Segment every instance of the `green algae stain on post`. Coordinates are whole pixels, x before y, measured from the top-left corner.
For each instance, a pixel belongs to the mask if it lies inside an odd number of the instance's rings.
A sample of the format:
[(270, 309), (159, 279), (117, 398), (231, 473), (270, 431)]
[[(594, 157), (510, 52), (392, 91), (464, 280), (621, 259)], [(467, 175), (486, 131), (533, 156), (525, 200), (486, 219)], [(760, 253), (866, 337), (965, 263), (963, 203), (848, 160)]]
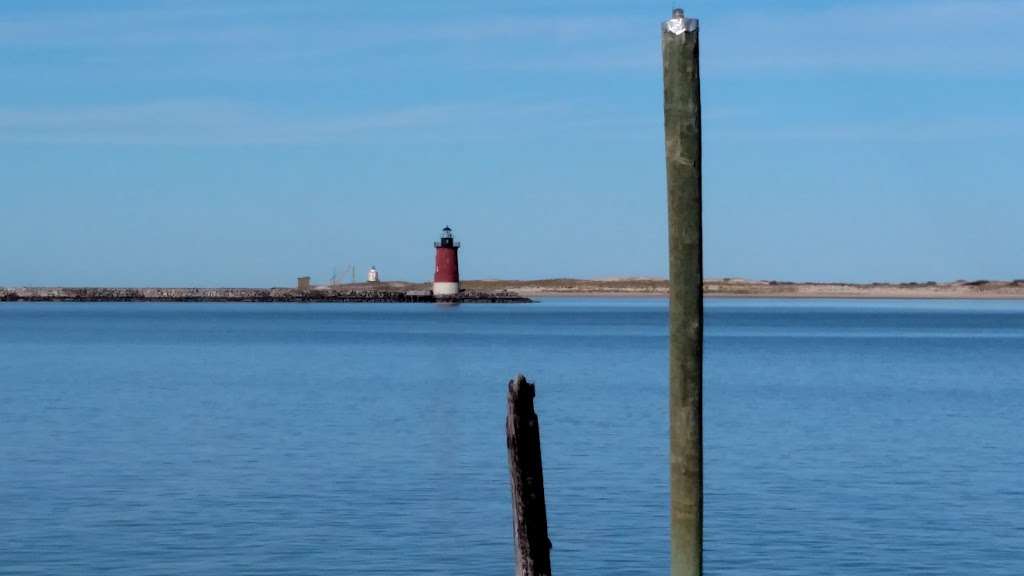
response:
[(677, 9), (662, 27), (662, 38), (669, 230), (670, 288), (670, 407), (671, 572), (673, 576), (694, 576), (702, 574), (703, 481), (702, 394), (703, 303), (701, 182), (701, 119), (698, 21), (684, 17), (683, 10)]

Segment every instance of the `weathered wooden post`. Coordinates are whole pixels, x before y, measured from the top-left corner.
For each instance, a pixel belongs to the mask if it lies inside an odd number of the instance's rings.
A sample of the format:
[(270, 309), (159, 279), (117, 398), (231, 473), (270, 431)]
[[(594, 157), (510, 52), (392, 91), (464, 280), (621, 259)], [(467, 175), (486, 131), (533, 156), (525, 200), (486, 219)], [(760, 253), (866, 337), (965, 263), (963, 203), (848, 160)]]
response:
[(676, 9), (662, 28), (662, 38), (669, 230), (670, 286), (670, 480), (671, 502), (671, 575), (676, 576), (696, 576), (702, 574), (703, 474), (702, 406), (703, 290), (702, 281), (701, 118), (698, 21), (685, 18), (682, 9)]
[(550, 542), (548, 538), (541, 455), (539, 423), (534, 408), (535, 387), (522, 375), (509, 382), (507, 419), (506, 423), (508, 455), (511, 481), (517, 576), (550, 576)]

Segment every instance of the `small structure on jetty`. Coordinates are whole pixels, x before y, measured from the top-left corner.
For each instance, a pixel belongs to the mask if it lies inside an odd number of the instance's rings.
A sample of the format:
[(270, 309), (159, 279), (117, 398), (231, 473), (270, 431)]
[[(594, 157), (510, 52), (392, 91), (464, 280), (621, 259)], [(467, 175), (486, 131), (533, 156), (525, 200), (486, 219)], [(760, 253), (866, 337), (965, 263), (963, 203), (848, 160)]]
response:
[(442, 230), (440, 241), (434, 244), (436, 250), (435, 271), (433, 286), (433, 295), (443, 297), (450, 297), (460, 294), (460, 285), (458, 255), (460, 244), (454, 240), (454, 236), (451, 228), (447, 226)]

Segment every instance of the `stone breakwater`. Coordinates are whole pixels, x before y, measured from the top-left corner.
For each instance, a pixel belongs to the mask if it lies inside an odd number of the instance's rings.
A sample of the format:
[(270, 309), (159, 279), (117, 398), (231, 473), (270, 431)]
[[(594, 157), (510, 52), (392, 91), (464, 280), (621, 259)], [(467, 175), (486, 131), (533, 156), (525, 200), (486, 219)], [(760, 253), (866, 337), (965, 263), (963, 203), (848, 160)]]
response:
[(455, 296), (445, 297), (435, 297), (431, 292), (390, 290), (301, 290), (281, 288), (260, 289), (248, 288), (0, 288), (0, 302), (26, 301), (31, 302), (310, 302), (410, 303), (527, 303), (532, 301), (513, 292), (505, 291), (465, 291)]

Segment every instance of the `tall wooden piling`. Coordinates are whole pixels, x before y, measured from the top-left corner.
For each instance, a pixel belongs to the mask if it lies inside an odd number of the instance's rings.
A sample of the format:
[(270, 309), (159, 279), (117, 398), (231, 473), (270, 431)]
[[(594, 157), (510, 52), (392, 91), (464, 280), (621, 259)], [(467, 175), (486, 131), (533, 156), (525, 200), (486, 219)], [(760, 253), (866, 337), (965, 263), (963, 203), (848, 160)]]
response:
[(670, 399), (671, 575), (676, 576), (697, 576), (702, 574), (703, 514), (702, 370), (703, 340), (701, 125), (698, 22), (684, 17), (683, 11), (677, 9), (662, 27), (662, 44), (664, 75), (664, 97), (669, 229), (670, 289)]
[(539, 423), (534, 408), (535, 387), (519, 374), (509, 385), (507, 419), (506, 423), (508, 455), (511, 481), (517, 576), (551, 576), (550, 543), (548, 536), (541, 455)]

